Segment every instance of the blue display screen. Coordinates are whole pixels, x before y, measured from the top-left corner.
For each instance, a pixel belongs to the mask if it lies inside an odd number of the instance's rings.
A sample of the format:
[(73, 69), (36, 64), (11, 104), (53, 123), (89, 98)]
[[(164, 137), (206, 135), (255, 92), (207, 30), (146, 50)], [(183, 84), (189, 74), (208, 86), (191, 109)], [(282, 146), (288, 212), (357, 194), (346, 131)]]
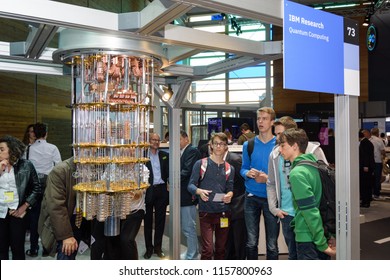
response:
[(344, 22), (342, 17), (315, 9), (289, 1), (285, 1), (284, 4), (284, 67), (284, 88), (338, 94), (345, 94), (344, 81)]

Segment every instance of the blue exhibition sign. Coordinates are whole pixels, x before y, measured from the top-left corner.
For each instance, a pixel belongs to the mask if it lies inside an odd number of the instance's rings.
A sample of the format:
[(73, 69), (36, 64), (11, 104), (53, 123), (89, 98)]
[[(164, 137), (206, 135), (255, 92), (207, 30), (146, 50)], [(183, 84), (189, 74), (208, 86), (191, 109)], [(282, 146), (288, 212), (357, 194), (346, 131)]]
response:
[(284, 88), (338, 94), (359, 95), (359, 52), (357, 26), (355, 22), (333, 14), (314, 9), (309, 7), (285, 0), (284, 5), (284, 22), (283, 26), (284, 30), (283, 36), (284, 46)]

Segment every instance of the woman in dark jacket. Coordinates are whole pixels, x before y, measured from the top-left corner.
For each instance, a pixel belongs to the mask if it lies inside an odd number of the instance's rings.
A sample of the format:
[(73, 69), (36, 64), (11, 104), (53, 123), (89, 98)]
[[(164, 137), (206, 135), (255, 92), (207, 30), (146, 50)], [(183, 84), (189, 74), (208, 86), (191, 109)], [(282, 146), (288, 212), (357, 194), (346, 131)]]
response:
[(21, 158), (25, 150), (25, 146), (21, 141), (14, 137), (10, 136), (5, 136), (0, 139), (0, 241), (0, 259), (5, 260), (9, 259), (9, 247), (11, 247), (12, 255), (12, 259), (23, 260), (25, 259), (24, 245), (25, 241), (25, 233), (26, 231), (24, 217), (28, 209), (35, 204), (42, 194), (41, 188), (35, 168), (31, 162)]

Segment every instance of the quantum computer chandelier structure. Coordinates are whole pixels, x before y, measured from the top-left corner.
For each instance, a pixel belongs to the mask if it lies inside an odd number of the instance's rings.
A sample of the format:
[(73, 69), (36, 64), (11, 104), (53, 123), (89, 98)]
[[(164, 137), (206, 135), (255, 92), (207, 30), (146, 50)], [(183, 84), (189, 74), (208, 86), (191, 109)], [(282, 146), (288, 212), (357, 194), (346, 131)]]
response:
[(111, 236), (119, 234), (120, 220), (125, 218), (131, 211), (131, 200), (139, 197), (138, 192), (148, 187), (149, 172), (145, 165), (148, 160), (149, 136), (149, 119), (152, 108), (153, 88), (153, 77), (156, 60), (153, 56), (131, 51), (104, 49), (84, 49), (61, 51), (60, 60), (71, 67), (72, 83), (73, 142), (74, 161), (77, 167), (73, 175), (77, 181), (74, 187), (76, 194), (76, 212), (80, 213), (88, 220), (96, 219), (105, 223), (105, 234)]

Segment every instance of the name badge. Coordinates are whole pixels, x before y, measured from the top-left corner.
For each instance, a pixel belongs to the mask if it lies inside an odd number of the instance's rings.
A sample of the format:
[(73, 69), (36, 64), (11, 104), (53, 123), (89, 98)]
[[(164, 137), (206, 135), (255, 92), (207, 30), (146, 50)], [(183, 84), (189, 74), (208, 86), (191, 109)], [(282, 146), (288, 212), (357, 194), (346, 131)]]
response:
[(81, 240), (79, 245), (78, 252), (78, 253), (82, 254), (89, 248), (87, 244)]
[(227, 228), (229, 226), (229, 222), (228, 218), (224, 217), (221, 217), (220, 220), (220, 227), (223, 228)]
[(4, 202), (13, 202), (14, 200), (14, 192), (12, 191), (7, 191), (5, 192), (4, 193)]

